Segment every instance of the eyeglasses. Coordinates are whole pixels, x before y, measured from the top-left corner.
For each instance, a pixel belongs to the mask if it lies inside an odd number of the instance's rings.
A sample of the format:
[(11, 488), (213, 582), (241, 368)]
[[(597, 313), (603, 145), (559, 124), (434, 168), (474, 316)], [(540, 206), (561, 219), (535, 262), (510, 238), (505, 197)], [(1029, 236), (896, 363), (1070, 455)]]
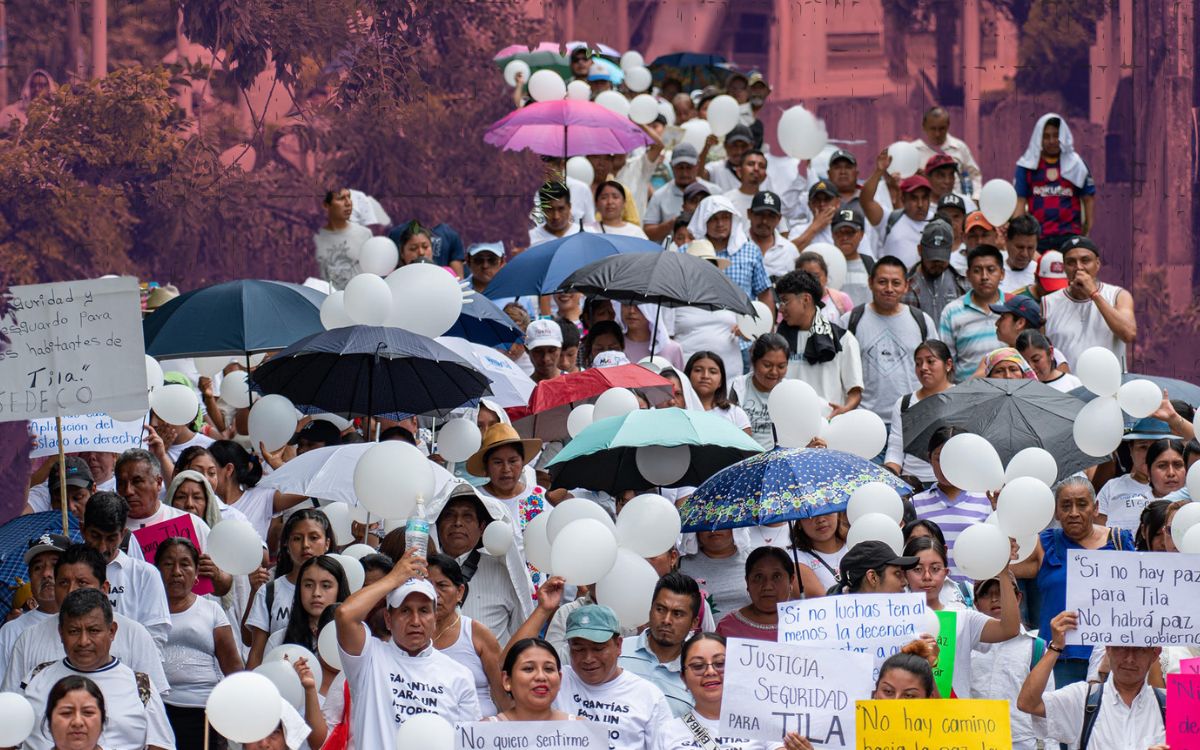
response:
[(725, 660), (706, 662), (689, 662), (686, 666), (689, 672), (696, 676), (701, 676), (705, 674), (710, 667), (718, 674), (723, 675), (725, 670)]

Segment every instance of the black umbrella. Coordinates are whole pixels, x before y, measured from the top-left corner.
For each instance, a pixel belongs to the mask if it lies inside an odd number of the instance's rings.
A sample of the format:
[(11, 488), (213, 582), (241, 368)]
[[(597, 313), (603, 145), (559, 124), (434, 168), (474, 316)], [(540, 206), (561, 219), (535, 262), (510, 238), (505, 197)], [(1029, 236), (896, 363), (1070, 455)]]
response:
[(483, 396), (490, 381), (453, 351), (431, 339), (398, 328), (356, 325), (322, 332), (299, 341), (258, 367), (252, 374), (252, 388), (264, 394), (286, 395), (300, 410), (310, 413), (328, 412), (349, 417), (353, 416), (402, 418), (414, 414), (435, 414), (442, 416)]
[(1020, 450), (1030, 447), (1040, 447), (1053, 454), (1058, 466), (1060, 479), (1097, 464), (1099, 460), (1082, 452), (1076, 445), (1073, 434), (1074, 419), (1085, 403), (1070, 395), (1061, 393), (1042, 383), (1029, 379), (1011, 380), (986, 378), (971, 380), (913, 404), (903, 415), (904, 451), (927, 461), (929, 440), (935, 430), (944, 425), (955, 426), (984, 437), (991, 443), (1005, 465)]
[(611, 256), (584, 266), (573, 273), (562, 282), (560, 289), (628, 303), (651, 303), (669, 307), (691, 306), (711, 310), (730, 310), (740, 314), (755, 315), (749, 296), (709, 261), (683, 253), (663, 251), (648, 253), (634, 253)]

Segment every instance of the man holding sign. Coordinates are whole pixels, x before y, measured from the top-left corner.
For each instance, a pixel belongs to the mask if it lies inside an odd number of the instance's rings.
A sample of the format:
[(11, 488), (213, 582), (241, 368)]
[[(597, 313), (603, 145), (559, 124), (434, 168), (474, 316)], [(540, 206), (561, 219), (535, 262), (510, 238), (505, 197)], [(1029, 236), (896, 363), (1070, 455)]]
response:
[(1161, 648), (1107, 645), (1111, 671), (1107, 680), (1097, 686), (1081, 681), (1043, 695), (1046, 684), (1067, 642), (1067, 633), (1078, 628), (1078, 615), (1072, 611), (1064, 611), (1051, 620), (1052, 637), (1045, 654), (1026, 680), (1018, 698), (1018, 709), (1046, 720), (1045, 737), (1065, 743), (1078, 743), (1078, 750), (1165, 750), (1165, 696), (1146, 682), (1150, 667), (1158, 659)]

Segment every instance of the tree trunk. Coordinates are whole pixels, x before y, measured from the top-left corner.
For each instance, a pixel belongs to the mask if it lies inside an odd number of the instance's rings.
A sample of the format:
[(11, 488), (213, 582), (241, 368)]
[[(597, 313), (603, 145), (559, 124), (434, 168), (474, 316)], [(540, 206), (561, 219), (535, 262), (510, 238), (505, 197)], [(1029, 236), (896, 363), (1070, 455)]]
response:
[(962, 104), (962, 88), (955, 79), (956, 73), (960, 66), (956, 64), (956, 47), (958, 42), (960, 13), (958, 0), (939, 0), (936, 7), (935, 36), (938, 103), (944, 106), (954, 106)]
[(86, 75), (84, 64), (82, 38), (80, 0), (70, 0), (68, 7), (67, 24), (67, 76), (73, 84), (81, 82), (85, 79)]
[(96, 78), (106, 77), (108, 60), (107, 53), (107, 30), (108, 0), (92, 0), (91, 15), (92, 75)]

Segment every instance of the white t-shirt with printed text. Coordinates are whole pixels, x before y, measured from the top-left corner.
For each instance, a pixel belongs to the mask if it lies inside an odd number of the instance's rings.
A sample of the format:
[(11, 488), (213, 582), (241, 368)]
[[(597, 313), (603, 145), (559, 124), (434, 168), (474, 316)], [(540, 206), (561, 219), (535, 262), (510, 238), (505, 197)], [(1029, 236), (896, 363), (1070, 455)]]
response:
[(652, 750), (657, 747), (656, 736), (672, 721), (673, 717), (662, 690), (650, 682), (624, 669), (613, 679), (600, 685), (591, 685), (585, 682), (569, 667), (563, 667), (560, 690), (553, 706), (559, 710), (604, 724), (610, 731), (609, 750)]

